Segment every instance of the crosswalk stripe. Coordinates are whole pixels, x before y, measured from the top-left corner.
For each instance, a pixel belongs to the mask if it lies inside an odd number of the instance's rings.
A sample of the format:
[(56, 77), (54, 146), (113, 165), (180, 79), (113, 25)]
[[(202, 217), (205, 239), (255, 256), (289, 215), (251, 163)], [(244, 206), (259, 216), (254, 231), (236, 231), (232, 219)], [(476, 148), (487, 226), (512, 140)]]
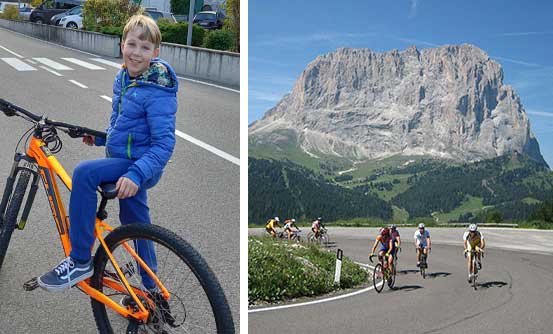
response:
[(57, 76), (63, 76), (63, 75), (45, 66), (39, 66), (43, 69)]
[(0, 48), (16, 56), (16, 57), (23, 58), (24, 58), (24, 57), (8, 49), (7, 48), (0, 45)]
[(121, 68), (121, 64), (119, 63), (114, 62), (101, 58), (90, 58), (90, 59), (113, 67), (119, 69)]
[(59, 63), (47, 58), (33, 58), (34, 60), (39, 62), (55, 70), (73, 70), (73, 69), (65, 65)]
[(105, 69), (101, 67), (94, 64), (89, 63), (75, 58), (60, 58), (67, 61), (78, 65), (92, 70), (105, 70)]
[(70, 82), (82, 88), (89, 88), (85, 85), (80, 83), (75, 80), (67, 80)]
[(36, 71), (37, 69), (20, 60), (16, 58), (0, 58), (0, 59), (16, 69), (16, 70), (21, 71)]
[(25, 59), (26, 61), (34, 65), (38, 64), (34, 61), (30, 59)]

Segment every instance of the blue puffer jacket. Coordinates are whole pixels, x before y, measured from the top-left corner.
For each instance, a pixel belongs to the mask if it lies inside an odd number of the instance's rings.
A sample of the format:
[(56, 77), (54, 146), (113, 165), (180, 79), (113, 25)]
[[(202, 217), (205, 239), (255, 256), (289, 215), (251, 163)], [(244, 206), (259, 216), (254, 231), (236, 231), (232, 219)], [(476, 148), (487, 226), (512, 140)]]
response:
[(148, 70), (135, 79), (130, 79), (127, 69), (123, 68), (117, 75), (113, 87), (112, 112), (110, 125), (107, 129), (107, 139), (96, 138), (95, 145), (106, 145), (106, 157), (125, 158), (136, 161), (124, 176), (130, 179), (140, 187), (146, 182), (154, 178), (159, 178), (173, 151), (175, 143), (175, 116), (177, 109), (177, 102), (176, 93), (178, 89), (178, 81), (175, 73), (169, 64), (158, 58), (154, 58)]

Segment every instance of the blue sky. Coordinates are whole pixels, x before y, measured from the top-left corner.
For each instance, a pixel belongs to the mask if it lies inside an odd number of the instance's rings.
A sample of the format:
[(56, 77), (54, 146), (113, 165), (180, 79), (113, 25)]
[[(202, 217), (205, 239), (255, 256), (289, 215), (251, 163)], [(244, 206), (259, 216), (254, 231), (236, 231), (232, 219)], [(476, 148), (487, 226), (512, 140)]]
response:
[(549, 165), (553, 166), (553, 1), (463, 0), (456, 1), (430, 0), (407, 0), (389, 1), (353, 0), (331, 1), (327, 0), (279, 1), (249, 0), (249, 124), (260, 117), (291, 90), (295, 81), (304, 69), (316, 56), (330, 52), (340, 47), (368, 48), (374, 51), (383, 52), (394, 49), (403, 50), (414, 44), (420, 49), (447, 44), (471, 43), (482, 49), (492, 58), (502, 64), (504, 72), (504, 83), (513, 86), (529, 116), (532, 130), (538, 140), (542, 154)]

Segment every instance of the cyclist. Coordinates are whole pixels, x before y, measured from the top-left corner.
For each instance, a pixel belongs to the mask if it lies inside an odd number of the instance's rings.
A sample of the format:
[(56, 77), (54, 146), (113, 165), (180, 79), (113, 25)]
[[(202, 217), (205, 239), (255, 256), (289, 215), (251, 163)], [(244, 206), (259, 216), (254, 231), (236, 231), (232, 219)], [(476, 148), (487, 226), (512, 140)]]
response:
[(325, 227), (324, 226), (322, 223), (322, 217), (318, 217), (317, 219), (312, 222), (311, 228), (315, 236), (315, 238), (319, 238), (321, 229)]
[(301, 230), (297, 227), (296, 222), (296, 221), (293, 217), (292, 219), (288, 219), (284, 221), (284, 226), (283, 228), (286, 233), (287, 231), (288, 239), (289, 240), (291, 240), (294, 233), (294, 231), (292, 231), (292, 227), (293, 227), (297, 230), (295, 231), (298, 232)]
[[(474, 249), (477, 254), (477, 265), (479, 270), (482, 269), (481, 256), (481, 252), (485, 246), (485, 242), (484, 238), (482, 234), (478, 229), (476, 224), (470, 224), (467, 232), (466, 230), (463, 236), (464, 252), (465, 256), (468, 260), (467, 264), (468, 272), (468, 282), (471, 283), (472, 282), (473, 272), (471, 264), (472, 262), (472, 257), (471, 250)], [(470, 256), (466, 257), (468, 253)]]
[(392, 224), (390, 227), (390, 233), (392, 237), (394, 240), (396, 251), (401, 247), (401, 240), (399, 231), (397, 230), (397, 226), (396, 224)]
[[(72, 178), (72, 189), (69, 208), (71, 250), (70, 255), (52, 270), (38, 278), (38, 285), (49, 291), (60, 291), (68, 289), (93, 275), (93, 264), (91, 258), (91, 251), (95, 239), (94, 232), (98, 185), (105, 183), (116, 183), (120, 209), (119, 217), (122, 224), (137, 223), (151, 224), (147, 198), (147, 190), (157, 184), (168, 161), (172, 155), (175, 143), (175, 116), (177, 109), (177, 98), (178, 82), (175, 72), (168, 63), (158, 58), (160, 50), (161, 34), (155, 22), (149, 16), (135, 15), (128, 20), (123, 31), (121, 48), (124, 64), (115, 79), (111, 118), (107, 133), (107, 140), (89, 135), (82, 140), (87, 145), (106, 146), (106, 158), (81, 162), (75, 169)], [(135, 246), (138, 253), (155, 272), (157, 264), (152, 242), (141, 241)], [(145, 271), (139, 268), (144, 288), (154, 292), (157, 286)]]
[(431, 242), (430, 235), (429, 231), (425, 229), (425, 225), (421, 222), (418, 226), (418, 230), (414, 233), (415, 245), (417, 253), (417, 267), (420, 267), (420, 263), (421, 253), (423, 253), (428, 259), (428, 252), (431, 248)]
[(275, 226), (277, 227), (281, 227), (279, 224), (280, 221), (278, 216), (276, 216), (273, 218), (268, 220), (265, 227), (267, 233), (271, 234), (272, 237), (276, 237), (276, 231)]
[(390, 232), (390, 228), (384, 227), (386, 228), (381, 229), (378, 236), (377, 236), (373, 246), (370, 255), (369, 253), (369, 258), (372, 258), (377, 247), (380, 242), (381, 248), (378, 254), (379, 258), (386, 256), (389, 267), (393, 269), (393, 256), (389, 256), (394, 253), (394, 248), (395, 248), (393, 239)]

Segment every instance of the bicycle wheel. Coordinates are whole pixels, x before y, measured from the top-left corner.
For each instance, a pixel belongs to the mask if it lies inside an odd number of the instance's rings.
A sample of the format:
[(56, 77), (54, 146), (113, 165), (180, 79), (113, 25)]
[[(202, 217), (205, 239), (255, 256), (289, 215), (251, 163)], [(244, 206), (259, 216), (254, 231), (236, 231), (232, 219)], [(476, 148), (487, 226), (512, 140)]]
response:
[(31, 173), (24, 169), (20, 174), (15, 188), (8, 203), (5, 214), (0, 221), (0, 269), (2, 265), (9, 245), (12, 234), (16, 228), (17, 220), (24, 196), (26, 192)]
[(384, 274), (382, 266), (379, 262), (374, 268), (373, 273), (373, 284), (376, 292), (379, 293), (381, 292), (384, 286)]
[(394, 289), (393, 288), (395, 284), (396, 276), (396, 266), (394, 263), (393, 269), (390, 274), (388, 279), (387, 283), (390, 289)]
[[(159, 226), (147, 224), (131, 224), (118, 227), (105, 238), (106, 243), (132, 287), (143, 288), (141, 274), (136, 269), (139, 265), (123, 246), (125, 242), (136, 250), (136, 245), (143, 245), (145, 241), (152, 242), (157, 260), (157, 276), (171, 294), (167, 301), (153, 309), (147, 323), (139, 325), (139, 333), (235, 333), (232, 317), (226, 298), (216, 278), (200, 255), (184, 240), (172, 232)], [(120, 292), (103, 285), (102, 280), (105, 275), (118, 280), (115, 270), (104, 249), (99, 247), (94, 259), (95, 272), (91, 279), (91, 285), (121, 305), (128, 294)], [(102, 303), (91, 298), (93, 313), (100, 333), (124, 333), (130, 322)]]
[(315, 242), (315, 237), (313, 232), (309, 232), (307, 235), (307, 241), (310, 242)]
[(478, 268), (476, 262), (476, 253), (475, 255), (474, 253), (472, 262), (473, 270), (473, 277), (472, 282), (474, 290), (477, 290), (477, 280)]

